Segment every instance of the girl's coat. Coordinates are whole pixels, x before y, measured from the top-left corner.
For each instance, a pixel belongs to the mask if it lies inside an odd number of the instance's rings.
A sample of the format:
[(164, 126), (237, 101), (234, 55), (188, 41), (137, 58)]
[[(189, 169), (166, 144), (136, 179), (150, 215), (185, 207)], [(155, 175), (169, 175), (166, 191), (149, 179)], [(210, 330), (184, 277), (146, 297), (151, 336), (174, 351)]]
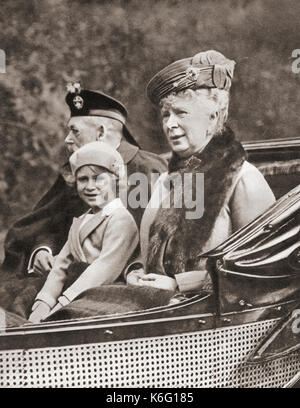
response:
[[(74, 218), (69, 234), (68, 239), (66, 243), (57, 257), (54, 265), (42, 289), (37, 296), (35, 300), (41, 300), (47, 303), (51, 308), (55, 306), (60, 295), (66, 296), (70, 302), (81, 293), (86, 290), (99, 285), (113, 283), (122, 273), (125, 268), (127, 263), (137, 246), (139, 239), (139, 233), (134, 219), (123, 205), (119, 199), (115, 199), (103, 209), (103, 211), (94, 215), (86, 214), (79, 218)], [(65, 282), (67, 278), (67, 273), (69, 266), (74, 262), (85, 262), (90, 264), (74, 283), (62, 293)]]

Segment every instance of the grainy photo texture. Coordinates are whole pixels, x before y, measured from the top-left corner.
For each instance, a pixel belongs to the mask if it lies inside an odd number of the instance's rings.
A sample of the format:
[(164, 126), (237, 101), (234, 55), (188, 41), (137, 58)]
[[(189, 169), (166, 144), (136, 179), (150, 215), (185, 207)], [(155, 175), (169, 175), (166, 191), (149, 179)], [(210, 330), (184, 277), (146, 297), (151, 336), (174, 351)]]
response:
[[(109, 388), (103, 399), (107, 403), (129, 403), (136, 405), (171, 402), (191, 403), (197, 400), (196, 388), (289, 388), (299, 386), (300, 374), (300, 49), (299, 26), (300, 4), (298, 0), (101, 0), (14, 0), (1, 3), (0, 88), (0, 388)], [(141, 388), (150, 388), (152, 392), (141, 394)]]

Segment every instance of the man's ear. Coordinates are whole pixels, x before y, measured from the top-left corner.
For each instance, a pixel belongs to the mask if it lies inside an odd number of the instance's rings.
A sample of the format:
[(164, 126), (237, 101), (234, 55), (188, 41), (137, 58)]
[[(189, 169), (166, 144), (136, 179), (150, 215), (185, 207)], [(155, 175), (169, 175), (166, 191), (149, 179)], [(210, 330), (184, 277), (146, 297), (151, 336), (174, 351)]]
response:
[(107, 133), (107, 129), (105, 125), (103, 124), (102, 124), (98, 126), (97, 131), (97, 140), (100, 141), (105, 137)]

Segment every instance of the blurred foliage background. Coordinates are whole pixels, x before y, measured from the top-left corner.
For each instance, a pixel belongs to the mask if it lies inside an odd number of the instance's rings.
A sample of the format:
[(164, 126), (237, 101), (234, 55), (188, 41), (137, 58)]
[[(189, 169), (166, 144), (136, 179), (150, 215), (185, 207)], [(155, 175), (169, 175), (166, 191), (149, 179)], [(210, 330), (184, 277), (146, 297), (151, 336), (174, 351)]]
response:
[(68, 110), (64, 102), (65, 86), (68, 81), (80, 79), (86, 88), (102, 90), (122, 100), (128, 107), (130, 116), (129, 127), (143, 148), (162, 153), (168, 149), (159, 124), (158, 111), (146, 100), (145, 85), (153, 74), (170, 62), (212, 48), (220, 51), (237, 62), (230, 107), (230, 123), (240, 140), (248, 140), (287, 137), (298, 137), (300, 129), (299, 113), (300, 109), (300, 75), (292, 72), (292, 50), (300, 47), (299, 26), (300, 4), (299, 0), (126, 0), (95, 1), (91, 0), (1, 0), (0, 15), (1, 39), (0, 46), (6, 53), (6, 74), (0, 74), (0, 138), (1, 143), (0, 160), (0, 231), (4, 230), (16, 219), (28, 211), (54, 180), (59, 166), (59, 156), (65, 135)]

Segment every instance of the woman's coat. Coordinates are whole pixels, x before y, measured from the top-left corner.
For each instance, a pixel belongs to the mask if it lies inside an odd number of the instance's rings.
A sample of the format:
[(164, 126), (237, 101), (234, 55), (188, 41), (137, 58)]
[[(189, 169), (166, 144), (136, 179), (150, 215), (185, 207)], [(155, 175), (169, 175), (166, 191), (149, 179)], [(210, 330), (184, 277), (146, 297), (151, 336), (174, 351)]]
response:
[[(235, 140), (233, 132), (228, 128), (222, 134), (212, 139), (204, 151), (185, 160), (181, 160), (173, 156), (169, 165), (169, 172), (161, 176), (142, 219), (140, 236), (141, 246), (141, 257), (146, 273), (153, 273), (167, 275), (176, 279), (180, 291), (189, 291), (201, 286), (207, 275), (205, 258), (199, 258), (199, 255), (212, 249), (227, 239), (231, 234), (251, 221), (275, 202), (275, 197), (263, 176), (256, 168), (245, 160), (245, 153), (240, 143)], [(193, 191), (195, 200), (204, 200), (203, 213), (197, 219), (188, 219), (187, 214), (191, 209), (184, 204), (184, 189), (189, 192)], [(202, 197), (195, 189), (195, 183), (187, 181), (183, 187), (179, 188), (175, 181), (170, 183), (170, 178), (175, 180), (174, 175), (184, 180), (184, 175), (192, 174), (194, 178), (198, 174), (203, 174)], [(165, 203), (171, 204), (169, 208)]]

